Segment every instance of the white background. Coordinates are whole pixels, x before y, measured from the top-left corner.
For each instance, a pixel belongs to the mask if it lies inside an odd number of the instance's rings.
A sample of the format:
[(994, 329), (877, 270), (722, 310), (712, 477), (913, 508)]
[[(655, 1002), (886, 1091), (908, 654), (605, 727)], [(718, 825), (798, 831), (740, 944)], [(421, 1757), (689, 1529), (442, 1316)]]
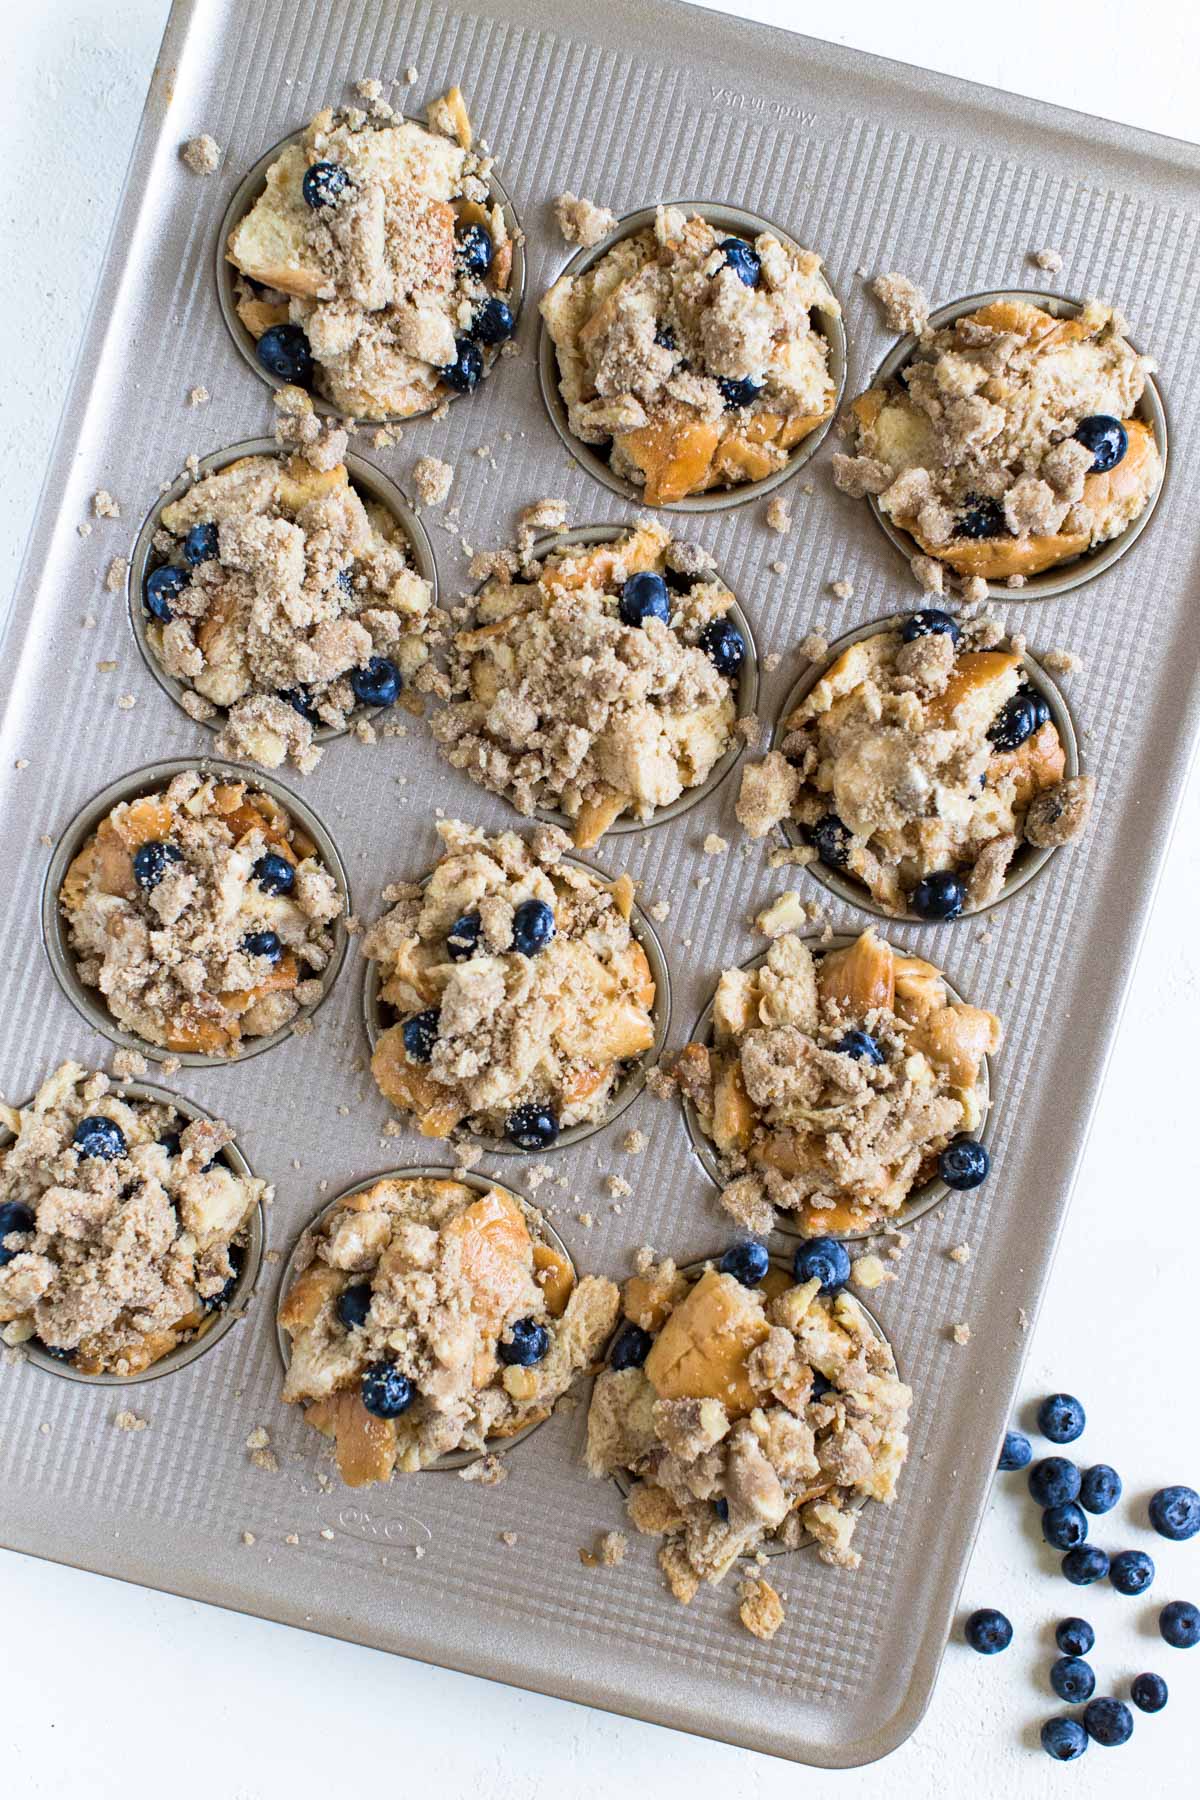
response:
[[(964, 1608), (997, 1604), (1013, 1618), (1018, 1639), (1003, 1657), (983, 1660), (952, 1641), (930, 1711), (912, 1739), (881, 1766), (836, 1777), (0, 1552), (0, 1797), (69, 1800), (304, 1800), (308, 1796), (481, 1796), (483, 1800), (543, 1800), (652, 1792), (656, 1800), (888, 1795), (1073, 1794), (1192, 1793), (1200, 1741), (1200, 1649), (1190, 1659), (1157, 1639), (1150, 1605), (1055, 1579), (1019, 1476), (994, 1496), (964, 1592)], [(1088, 1459), (1114, 1462), (1139, 1500), (1164, 1480), (1200, 1481), (1195, 1372), (1196, 1023), (1200, 1005), (1200, 937), (1193, 926), (1200, 879), (1200, 783), (1191, 782), (1046, 1304), (1031, 1343), (1024, 1393), (1065, 1387), (1089, 1407)], [(0, 64), (5, 171), (0, 181), (0, 341), (5, 345), (0, 513), (0, 596), (15, 576), (167, 9), (162, 0), (30, 0), (7, 11)], [(863, 0), (834, 12), (774, 0), (727, 0), (724, 10), (829, 36), (861, 48), (1178, 136), (1199, 136), (1197, 11), (1171, 0), (1048, 6), (898, 6), (895, 0)], [(1055, 1618), (1075, 1610), (1093, 1618), (1100, 1691), (1121, 1691), (1139, 1668), (1159, 1669), (1173, 1688), (1165, 1714), (1137, 1719), (1133, 1743), (1062, 1771), (1036, 1750), (1037, 1723), (1057, 1707), (1045, 1684)], [(1200, 1597), (1200, 1544), (1171, 1548), (1132, 1524), (1125, 1505), (1102, 1536), (1158, 1554), (1157, 1598)]]

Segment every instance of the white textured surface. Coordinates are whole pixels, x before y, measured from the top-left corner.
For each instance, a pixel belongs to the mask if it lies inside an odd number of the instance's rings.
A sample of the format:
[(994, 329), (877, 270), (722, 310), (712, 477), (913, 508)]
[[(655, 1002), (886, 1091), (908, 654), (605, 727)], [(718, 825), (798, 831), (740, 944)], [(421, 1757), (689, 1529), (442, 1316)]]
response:
[[(1177, 1793), (1200, 1744), (1195, 1701), (1200, 1665), (1159, 1642), (1150, 1605), (1055, 1580), (1020, 1479), (1009, 1477), (987, 1520), (964, 1595), (965, 1607), (997, 1603), (1014, 1618), (1019, 1640), (1004, 1657), (988, 1662), (953, 1644), (927, 1720), (885, 1767), (842, 1778), (827, 1776), (12, 1556), (0, 1557), (0, 1615), (9, 1652), (0, 1735), (0, 1793), (23, 1796), (274, 1796), (370, 1791), (382, 1783), (502, 1797), (632, 1792), (729, 1796), (847, 1793), (1047, 1792), (1066, 1779), (1090, 1795), (1129, 1794), (1135, 1783)], [(1027, 1371), (1026, 1393), (1061, 1385), (1089, 1404), (1085, 1459), (1113, 1461), (1136, 1500), (1163, 1481), (1200, 1478), (1195, 1409), (1159, 1371), (1189, 1366), (1192, 1334), (1183, 1256), (1196, 1179), (1188, 1056), (1200, 990), (1200, 959), (1188, 926), (1200, 877), (1200, 793), (1193, 781)], [(166, 9), (159, 0), (43, 0), (8, 24), (0, 89), (7, 121), (54, 119), (53, 134), (10, 128), (0, 292), (6, 343), (22, 347), (7, 363), (4, 440), (11, 465), (0, 487), (0, 589), (14, 576)], [(1132, 44), (1128, 7), (1091, 6), (1085, 37), (1071, 8), (1039, 14), (1036, 65), (1030, 35), (960, 22), (948, 43), (942, 7), (925, 19), (861, 0), (843, 42), (1181, 135), (1193, 129), (1197, 24), (1169, 3), (1142, 5)], [(1098, 1628), (1094, 1665), (1104, 1691), (1145, 1666), (1166, 1674), (1174, 1697), (1162, 1717), (1138, 1719), (1133, 1744), (1115, 1757), (1097, 1749), (1068, 1777), (1035, 1752), (1037, 1721), (1055, 1708), (1044, 1684), (1054, 1618), (1081, 1610)], [(1112, 1547), (1144, 1544), (1158, 1554), (1157, 1599), (1200, 1594), (1200, 1547), (1170, 1547), (1124, 1525), (1126, 1505), (1095, 1536)], [(794, 8), (761, 0), (726, 9), (772, 22), (807, 23)]]

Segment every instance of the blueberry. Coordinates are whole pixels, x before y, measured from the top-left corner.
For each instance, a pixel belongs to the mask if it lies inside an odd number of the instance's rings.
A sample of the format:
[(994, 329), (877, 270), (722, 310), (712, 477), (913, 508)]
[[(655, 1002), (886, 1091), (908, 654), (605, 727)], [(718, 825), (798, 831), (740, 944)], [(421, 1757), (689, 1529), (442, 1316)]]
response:
[(402, 683), (399, 671), (394, 663), (386, 657), (376, 656), (370, 658), (365, 666), (352, 669), (350, 673), (351, 685), (357, 699), (364, 705), (375, 707), (386, 707), (394, 703), (400, 691)]
[(536, 1322), (530, 1316), (517, 1321), (510, 1327), (508, 1341), (501, 1339), (497, 1345), (497, 1354), (502, 1364), (529, 1367), (543, 1360), (550, 1346), (550, 1336), (545, 1326)]
[(652, 1339), (649, 1333), (631, 1321), (627, 1321), (621, 1327), (613, 1343), (609, 1356), (609, 1365), (614, 1371), (643, 1366), (652, 1344)]
[(405, 1020), (402, 1030), (404, 1049), (410, 1060), (421, 1063), (429, 1062), (438, 1037), (439, 1013), (437, 1009), (431, 1008)]
[(372, 1289), (370, 1281), (360, 1281), (345, 1288), (338, 1297), (336, 1308), (338, 1319), (347, 1330), (362, 1327), (365, 1323), (372, 1300)]
[(757, 383), (750, 377), (737, 379), (718, 376), (717, 383), (723, 397), (726, 410), (734, 410), (750, 406), (761, 391), (763, 384)]
[(1133, 1718), (1127, 1706), (1117, 1699), (1107, 1697), (1091, 1701), (1085, 1709), (1083, 1723), (1089, 1737), (1102, 1746), (1112, 1747), (1125, 1743), (1133, 1732)]
[(1095, 1677), (1091, 1666), (1079, 1657), (1063, 1656), (1052, 1665), (1049, 1676), (1050, 1684), (1057, 1696), (1072, 1706), (1082, 1704), (1093, 1695), (1095, 1687)]
[(509, 1116), (506, 1122), (506, 1137), (520, 1149), (530, 1151), (550, 1148), (556, 1141), (559, 1134), (559, 1126), (556, 1117), (548, 1107), (535, 1103), (527, 1103), (516, 1108)]
[(910, 897), (910, 907), (919, 917), (931, 921), (946, 921), (956, 919), (962, 914), (966, 899), (965, 885), (959, 877), (950, 871), (936, 871), (918, 881)]
[(321, 721), (313, 705), (311, 696), (304, 688), (298, 687), (293, 689), (280, 691), (278, 697), (292, 708), (312, 726), (314, 730), (320, 727)]
[(1131, 1682), (1130, 1697), (1139, 1710), (1148, 1713), (1160, 1712), (1168, 1702), (1168, 1685), (1162, 1677), (1149, 1671), (1135, 1676)]
[(1086, 1422), (1086, 1415), (1082, 1405), (1073, 1395), (1058, 1393), (1046, 1397), (1039, 1406), (1037, 1416), (1038, 1427), (1043, 1436), (1055, 1443), (1063, 1444), (1072, 1442), (1082, 1435)]
[(1026, 681), (1022, 681), (1021, 686), (1017, 689), (1018, 694), (1032, 702), (1036, 716), (1036, 728), (1039, 729), (1049, 721), (1051, 716), (1049, 703), (1042, 694), (1035, 689)]
[(303, 198), (308, 206), (314, 210), (325, 208), (335, 203), (349, 184), (349, 173), (342, 165), (329, 161), (318, 161), (307, 168), (302, 181)]
[(492, 265), (494, 252), (491, 234), (480, 223), (472, 223), (464, 227), (457, 235), (457, 255), (466, 271), (479, 278), (486, 276)]
[(273, 968), (279, 961), (283, 953), (282, 943), (278, 935), (272, 930), (261, 930), (248, 933), (242, 938), (240, 947), (247, 956), (264, 960)]
[(1022, 1433), (1010, 1430), (1005, 1436), (998, 1463), (998, 1469), (1005, 1471), (1019, 1470), (1028, 1466), (1032, 1457), (1032, 1449), (1029, 1439)]
[(490, 297), (474, 315), (471, 326), (471, 335), (476, 342), (489, 346), (500, 344), (512, 337), (516, 328), (514, 316), (508, 304), (497, 297)]
[(481, 930), (481, 919), (479, 913), (471, 912), (460, 916), (453, 924), (447, 937), (447, 950), (452, 961), (464, 961), (469, 959), (477, 946)]
[(339, 570), (335, 579), (337, 587), (347, 596), (351, 596), (353, 592), (354, 571), (351, 566), (345, 566)]
[(1001, 1612), (991, 1607), (975, 1611), (967, 1620), (965, 1630), (966, 1641), (972, 1649), (983, 1655), (991, 1655), (1006, 1649), (1012, 1641), (1013, 1631), (1011, 1623)]
[(676, 348), (676, 340), (670, 325), (661, 322), (657, 322), (654, 334), (654, 341), (657, 346), (674, 351)]
[(1139, 1551), (1123, 1551), (1110, 1559), (1109, 1580), (1117, 1591), (1128, 1596), (1139, 1596), (1149, 1589), (1154, 1579), (1155, 1567), (1153, 1561), (1146, 1553)]
[(295, 880), (294, 866), (283, 856), (275, 852), (266, 852), (255, 861), (251, 872), (261, 891), (272, 896), (282, 896), (292, 891)]
[(529, 898), (519, 904), (514, 913), (513, 926), (512, 949), (529, 958), (536, 956), (548, 946), (555, 934), (555, 921), (552, 909), (545, 901), (535, 898)]
[(1088, 1738), (1083, 1726), (1073, 1719), (1064, 1717), (1056, 1717), (1048, 1720), (1041, 1726), (1040, 1737), (1041, 1745), (1048, 1755), (1059, 1762), (1069, 1762), (1083, 1755), (1088, 1745)]
[(1089, 1622), (1081, 1618), (1073, 1616), (1061, 1620), (1055, 1628), (1055, 1637), (1058, 1648), (1068, 1657), (1083, 1657), (1093, 1648), (1095, 1641), (1095, 1633)]
[(1080, 1474), (1076, 1465), (1065, 1458), (1052, 1456), (1040, 1460), (1033, 1465), (1028, 1476), (1028, 1487), (1032, 1499), (1043, 1508), (1064, 1505), (1077, 1500), (1080, 1489)]
[(127, 1154), (127, 1143), (123, 1132), (115, 1121), (103, 1115), (90, 1115), (80, 1120), (74, 1131), (73, 1142), (80, 1156), (114, 1162)]
[(33, 1231), (35, 1227), (35, 1216), (29, 1208), (18, 1202), (7, 1202), (0, 1205), (0, 1268), (11, 1261), (18, 1252), (6, 1248), (3, 1241), (5, 1237), (12, 1233)]
[(439, 369), (439, 376), (446, 386), (459, 393), (468, 393), (474, 390), (483, 376), (484, 368), (482, 353), (478, 345), (468, 337), (460, 337), (455, 340), (456, 357), (452, 363)]
[(384, 1359), (369, 1365), (363, 1374), (361, 1382), (361, 1398), (365, 1409), (375, 1417), (386, 1419), (398, 1417), (410, 1407), (416, 1396), (413, 1384), (391, 1360)]
[(938, 1160), (939, 1175), (947, 1186), (956, 1191), (968, 1191), (980, 1185), (986, 1178), (990, 1169), (990, 1158), (986, 1147), (979, 1141), (960, 1135), (940, 1152)]
[(1086, 1544), (1067, 1553), (1062, 1559), (1061, 1568), (1064, 1577), (1074, 1585), (1089, 1585), (1108, 1576), (1110, 1565), (1108, 1554), (1097, 1545)]
[(997, 500), (973, 494), (967, 494), (967, 511), (955, 522), (954, 533), (956, 537), (972, 539), (990, 539), (1005, 534), (1006, 524), (1003, 506)]
[(308, 387), (312, 378), (312, 356), (307, 336), (300, 326), (292, 323), (273, 325), (257, 340), (256, 355), (263, 368), (288, 383)]
[(948, 635), (954, 644), (958, 643), (961, 629), (951, 615), (939, 609), (922, 609), (910, 615), (901, 629), (902, 639), (906, 644), (926, 635), (941, 633)]
[(670, 617), (670, 607), (666, 583), (661, 575), (652, 571), (638, 571), (624, 582), (618, 604), (619, 616), (624, 623), (632, 627), (642, 627), (647, 618), (653, 617), (667, 624)]
[(1042, 1520), (1043, 1539), (1052, 1546), (1065, 1551), (1077, 1548), (1086, 1540), (1088, 1532), (1087, 1518), (1081, 1507), (1073, 1502), (1048, 1507), (1043, 1513)]
[(1094, 458), (1090, 472), (1098, 474), (1108, 472), (1123, 460), (1128, 447), (1128, 434), (1121, 421), (1109, 415), (1092, 415), (1079, 421), (1073, 436), (1093, 453)]
[(1149, 1503), (1149, 1521), (1158, 1534), (1173, 1541), (1185, 1541), (1200, 1532), (1200, 1495), (1191, 1487), (1176, 1484), (1156, 1491)]
[(761, 271), (760, 258), (752, 247), (742, 239), (732, 237), (720, 242), (717, 247), (722, 253), (726, 264), (732, 268), (742, 282), (749, 288), (757, 287)]
[(717, 1517), (723, 1522), (728, 1522), (729, 1512), (728, 1499), (724, 1496), (718, 1496), (713, 1502), (713, 1509)]
[(1194, 1647), (1200, 1642), (1200, 1608), (1188, 1601), (1172, 1601), (1161, 1610), (1159, 1617), (1159, 1628), (1164, 1641), (1173, 1647), (1183, 1649)]
[(203, 1298), (201, 1304), (206, 1313), (214, 1312), (226, 1306), (232, 1299), (240, 1277), (242, 1260), (240, 1253), (235, 1248), (230, 1250), (230, 1259), (232, 1266), (232, 1272), (218, 1292)]
[(177, 1130), (170, 1130), (157, 1140), (159, 1146), (166, 1150), (168, 1157), (173, 1158), (178, 1156), (181, 1152), (181, 1132)]
[(706, 625), (699, 635), (698, 643), (718, 673), (731, 680), (740, 670), (746, 656), (746, 645), (742, 634), (728, 618), (718, 618)]
[(1115, 1507), (1120, 1499), (1123, 1485), (1119, 1476), (1110, 1466), (1101, 1464), (1085, 1470), (1082, 1475), (1079, 1502), (1087, 1512), (1097, 1515), (1107, 1513)]
[(763, 1244), (753, 1241), (731, 1245), (722, 1257), (719, 1266), (721, 1272), (732, 1276), (745, 1288), (754, 1288), (763, 1280), (770, 1265), (769, 1253)]
[(148, 892), (154, 889), (164, 877), (169, 864), (182, 862), (182, 854), (177, 847), (167, 841), (149, 840), (139, 846), (132, 859), (134, 876), (139, 886)]
[(846, 1055), (856, 1060), (862, 1060), (876, 1066), (881, 1066), (885, 1061), (884, 1053), (874, 1038), (866, 1031), (855, 1029), (844, 1034), (832, 1047), (835, 1052)]
[(819, 1279), (821, 1292), (830, 1293), (844, 1286), (850, 1277), (850, 1259), (844, 1244), (830, 1237), (816, 1237), (800, 1244), (795, 1252), (793, 1268), (797, 1283)]
[(826, 814), (815, 823), (809, 834), (821, 862), (830, 867), (843, 868), (847, 866), (852, 834), (836, 814)]
[(812, 1401), (819, 1401), (832, 1389), (832, 1384), (826, 1376), (813, 1367), (811, 1373), (811, 1393), (810, 1397)]
[(33, 1342), (41, 1349), (43, 1353), (54, 1360), (69, 1363), (74, 1361), (76, 1353), (74, 1348), (51, 1345), (44, 1340), (35, 1338)]
[(169, 623), (173, 617), (172, 604), (191, 580), (189, 571), (177, 565), (164, 564), (151, 571), (145, 582), (144, 595), (146, 608), (151, 615), (163, 623)]
[(1038, 710), (1031, 696), (1016, 692), (1001, 707), (987, 733), (988, 741), (997, 749), (1003, 751), (1015, 750), (1038, 729)]
[(216, 559), (218, 555), (218, 527), (214, 522), (196, 524), (187, 531), (183, 544), (183, 554), (186, 562), (192, 566), (197, 566), (206, 561)]

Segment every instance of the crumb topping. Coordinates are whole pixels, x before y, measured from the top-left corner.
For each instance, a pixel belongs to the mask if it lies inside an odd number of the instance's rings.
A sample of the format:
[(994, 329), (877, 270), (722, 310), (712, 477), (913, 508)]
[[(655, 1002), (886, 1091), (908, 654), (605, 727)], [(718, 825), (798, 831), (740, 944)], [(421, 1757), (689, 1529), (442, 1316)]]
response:
[[(483, 1194), (455, 1179), (384, 1179), (346, 1198), (302, 1239), (300, 1271), (281, 1304), (279, 1318), (292, 1343), (283, 1400), (304, 1405), (307, 1423), (334, 1440), (339, 1471), (346, 1484), (357, 1487), (430, 1466), (447, 1452), (496, 1445), (545, 1417), (579, 1372), (594, 1360), (615, 1323), (620, 1301), (615, 1284), (596, 1276), (577, 1279), (568, 1259), (547, 1241), (537, 1209), (496, 1188)], [(405, 1378), (412, 1398), (395, 1416), (383, 1417), (363, 1403), (367, 1372)], [(506, 1472), (493, 1453), (460, 1474), (489, 1486)], [(544, 1338), (541, 1354), (528, 1364), (513, 1354), (514, 1333), (523, 1346)]]
[(590, 200), (565, 191), (554, 202), (556, 220), (560, 231), (567, 242), (586, 248), (592, 248), (617, 227), (617, 215), (607, 207), (599, 206)]
[(223, 154), (221, 147), (209, 133), (202, 133), (183, 142), (179, 149), (180, 158), (192, 173), (201, 176), (212, 175), (220, 166)]
[(58, 897), (80, 980), (99, 992), (116, 1022), (148, 1043), (179, 1052), (234, 1056), (244, 1041), (283, 1028), (322, 997), (324, 972), (335, 948), (333, 924), (344, 912), (345, 898), (308, 835), (270, 794), (188, 770), (163, 789), (115, 807), (91, 835), (68, 869)]
[[(122, 1096), (104, 1075), (67, 1060), (44, 1082), (31, 1102), (20, 1110), (0, 1104), (0, 1122), (13, 1139), (0, 1147), (0, 1207), (7, 1230), (0, 1238), (0, 1323), (5, 1343), (38, 1342), (86, 1374), (138, 1375), (173, 1348), (205, 1332), (228, 1302), (241, 1266), (250, 1214), (269, 1191), (264, 1180), (237, 1174), (221, 1156), (235, 1135), (224, 1121), (193, 1120), (169, 1104)], [(103, 1154), (88, 1153), (99, 1120)]]
[[(370, 1066), (381, 1092), (403, 1112), (413, 1114), (423, 1136), (446, 1137), (460, 1125), (479, 1135), (504, 1136), (518, 1110), (550, 1114), (552, 1143), (559, 1129), (604, 1119), (623, 1077), (654, 1045), (655, 984), (644, 952), (630, 928), (634, 885), (626, 874), (611, 885), (561, 855), (569, 842), (555, 827), (540, 827), (528, 836), (510, 832), (492, 838), (457, 821), (442, 821), (437, 828), (445, 848), (427, 883), (384, 890), (391, 907), (364, 935), (363, 953), (379, 967), (381, 1001), (397, 1020), (381, 1033)], [(522, 920), (539, 914), (541, 948), (521, 936)]]
[[(539, 809), (560, 809), (573, 821), (576, 845), (589, 848), (624, 813), (643, 820), (705, 780), (732, 743), (736, 677), (721, 673), (701, 642), (705, 630), (726, 617), (734, 598), (717, 577), (707, 552), (676, 539), (654, 520), (642, 519), (616, 542), (560, 548), (516, 579), (507, 567), (496, 570), (476, 597), (466, 626), (454, 637), (450, 667), (451, 702), (433, 718), (433, 735), (450, 763), (527, 815)], [(670, 619), (648, 616), (639, 624), (625, 623), (621, 609), (624, 583), (641, 571), (659, 574), (670, 591)]]
[(812, 325), (812, 313), (837, 314), (839, 307), (821, 272), (821, 257), (762, 233), (754, 242), (721, 237), (701, 216), (659, 206), (655, 225), (619, 241), (581, 276), (562, 275), (542, 299), (541, 312), (557, 351), (560, 386), (573, 434), (607, 454), (614, 472), (644, 488), (650, 504), (667, 504), (686, 495), (760, 479), (785, 465), (793, 448), (831, 413), (835, 394), (825, 338)]

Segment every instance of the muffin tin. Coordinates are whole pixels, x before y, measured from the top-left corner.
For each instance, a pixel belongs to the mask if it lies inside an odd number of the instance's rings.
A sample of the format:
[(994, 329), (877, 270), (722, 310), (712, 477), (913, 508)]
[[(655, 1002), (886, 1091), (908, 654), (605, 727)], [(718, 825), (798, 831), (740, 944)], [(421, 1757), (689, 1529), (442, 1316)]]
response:
[[(105, 578), (173, 469), (271, 430), (269, 390), (233, 346), (211, 278), (231, 192), (262, 150), (366, 75), (418, 67), (414, 107), (459, 80), (525, 221), (528, 298), (513, 358), (444, 419), (407, 422), (400, 444), (365, 454), (403, 488), (419, 454), (455, 464), (451, 508), (423, 512), (446, 596), (470, 593), (469, 551), (510, 540), (517, 511), (542, 496), (562, 497), (571, 518), (625, 525), (640, 508), (566, 455), (537, 390), (534, 302), (569, 256), (552, 227), (550, 199), (570, 187), (627, 214), (670, 194), (722, 194), (820, 251), (841, 281), (853, 394), (893, 346), (857, 269), (906, 271), (935, 297), (1020, 284), (1029, 247), (1059, 245), (1069, 292), (1113, 297), (1163, 366), (1157, 387), (1173, 414), (1170, 487), (1130, 555), (1049, 602), (996, 596), (1005, 627), (1084, 659), (1067, 695), (1099, 796), (1088, 837), (976, 926), (887, 924), (888, 937), (936, 963), (1005, 1022), (988, 1183), (931, 1211), (871, 1304), (915, 1390), (910, 1457), (895, 1507), (866, 1509), (857, 1538), (864, 1566), (851, 1578), (807, 1555), (776, 1563), (789, 1617), (770, 1644), (745, 1636), (728, 1583), (679, 1608), (663, 1592), (649, 1543), (636, 1537), (619, 1572), (581, 1571), (577, 1550), (624, 1521), (617, 1489), (582, 1472), (582, 1411), (561, 1410), (513, 1457), (499, 1491), (439, 1473), (355, 1496), (329, 1485), (316, 1437), (281, 1404), (271, 1296), (260, 1291), (236, 1332), (134, 1402), (154, 1427), (134, 1443), (108, 1428), (106, 1397), (30, 1366), (0, 1370), (2, 1540), (7, 1546), (797, 1759), (840, 1767), (876, 1759), (913, 1731), (932, 1688), (1075, 1170), (1200, 719), (1192, 599), (1200, 526), (1183, 499), (1200, 482), (1200, 368), (1190, 324), (1200, 242), (1179, 220), (1194, 211), (1200, 150), (661, 0), (611, 0), (602, 17), (567, 0), (488, 0), (454, 15), (427, 0), (403, 8), (175, 0), (31, 543), (0, 678), (6, 708), (0, 790), (10, 828), (0, 916), (7, 952), (0, 990), (0, 1087), (22, 1096), (66, 1054), (95, 1067), (108, 1047), (61, 995), (37, 939), (38, 894), (57, 837), (96, 791), (159, 758), (201, 759), (211, 740), (148, 675)], [(370, 1081), (358, 983), (343, 974), (307, 1034), (232, 1068), (188, 1068), (187, 1098), (229, 1120), (254, 1171), (275, 1184), (267, 1253), (284, 1257), (319, 1205), (376, 1170), (433, 1156), (427, 1141), (383, 1135), (389, 1113)], [(702, 510), (691, 524), (749, 616), (760, 649), (761, 718), (773, 720), (799, 675), (794, 645), (922, 604), (902, 560), (860, 505), (833, 490), (826, 444), (781, 491), (795, 519), (789, 537), (773, 535), (752, 499)], [(619, 1123), (545, 1157), (552, 1177), (538, 1190), (579, 1269), (624, 1278), (641, 1243), (684, 1260), (714, 1242), (713, 1190), (693, 1158), (675, 1106), (642, 1096)], [(758, 952), (745, 922), (785, 885), (824, 900), (807, 870), (770, 870), (762, 847), (741, 842), (730, 779), (683, 817), (623, 838), (601, 861), (640, 877), (642, 906), (670, 905), (660, 929), (681, 1024), (699, 1016), (720, 971)], [(513, 824), (511, 809), (438, 760), (423, 727), (403, 715), (409, 732), (368, 748), (344, 736), (309, 777), (287, 777), (340, 844), (364, 918), (378, 912), (384, 882), (434, 861), (437, 810), (494, 831)], [(203, 128), (225, 148), (220, 172), (202, 181), (176, 158), (180, 137)], [(258, 1425), (270, 1430), (278, 1476), (251, 1467), (243, 1443)], [(77, 533), (100, 487), (118, 497), (123, 516)], [(830, 899), (837, 934), (861, 930), (864, 910)], [(599, 95), (619, 96), (620, 131), (609, 131)], [(651, 1139), (640, 1157), (620, 1149), (630, 1125)], [(603, 1183), (613, 1173), (634, 1190), (614, 1200)], [(525, 1192), (524, 1165), (506, 1158), (503, 1171)], [(973, 1255), (960, 1267), (944, 1251), (965, 1240)]]

